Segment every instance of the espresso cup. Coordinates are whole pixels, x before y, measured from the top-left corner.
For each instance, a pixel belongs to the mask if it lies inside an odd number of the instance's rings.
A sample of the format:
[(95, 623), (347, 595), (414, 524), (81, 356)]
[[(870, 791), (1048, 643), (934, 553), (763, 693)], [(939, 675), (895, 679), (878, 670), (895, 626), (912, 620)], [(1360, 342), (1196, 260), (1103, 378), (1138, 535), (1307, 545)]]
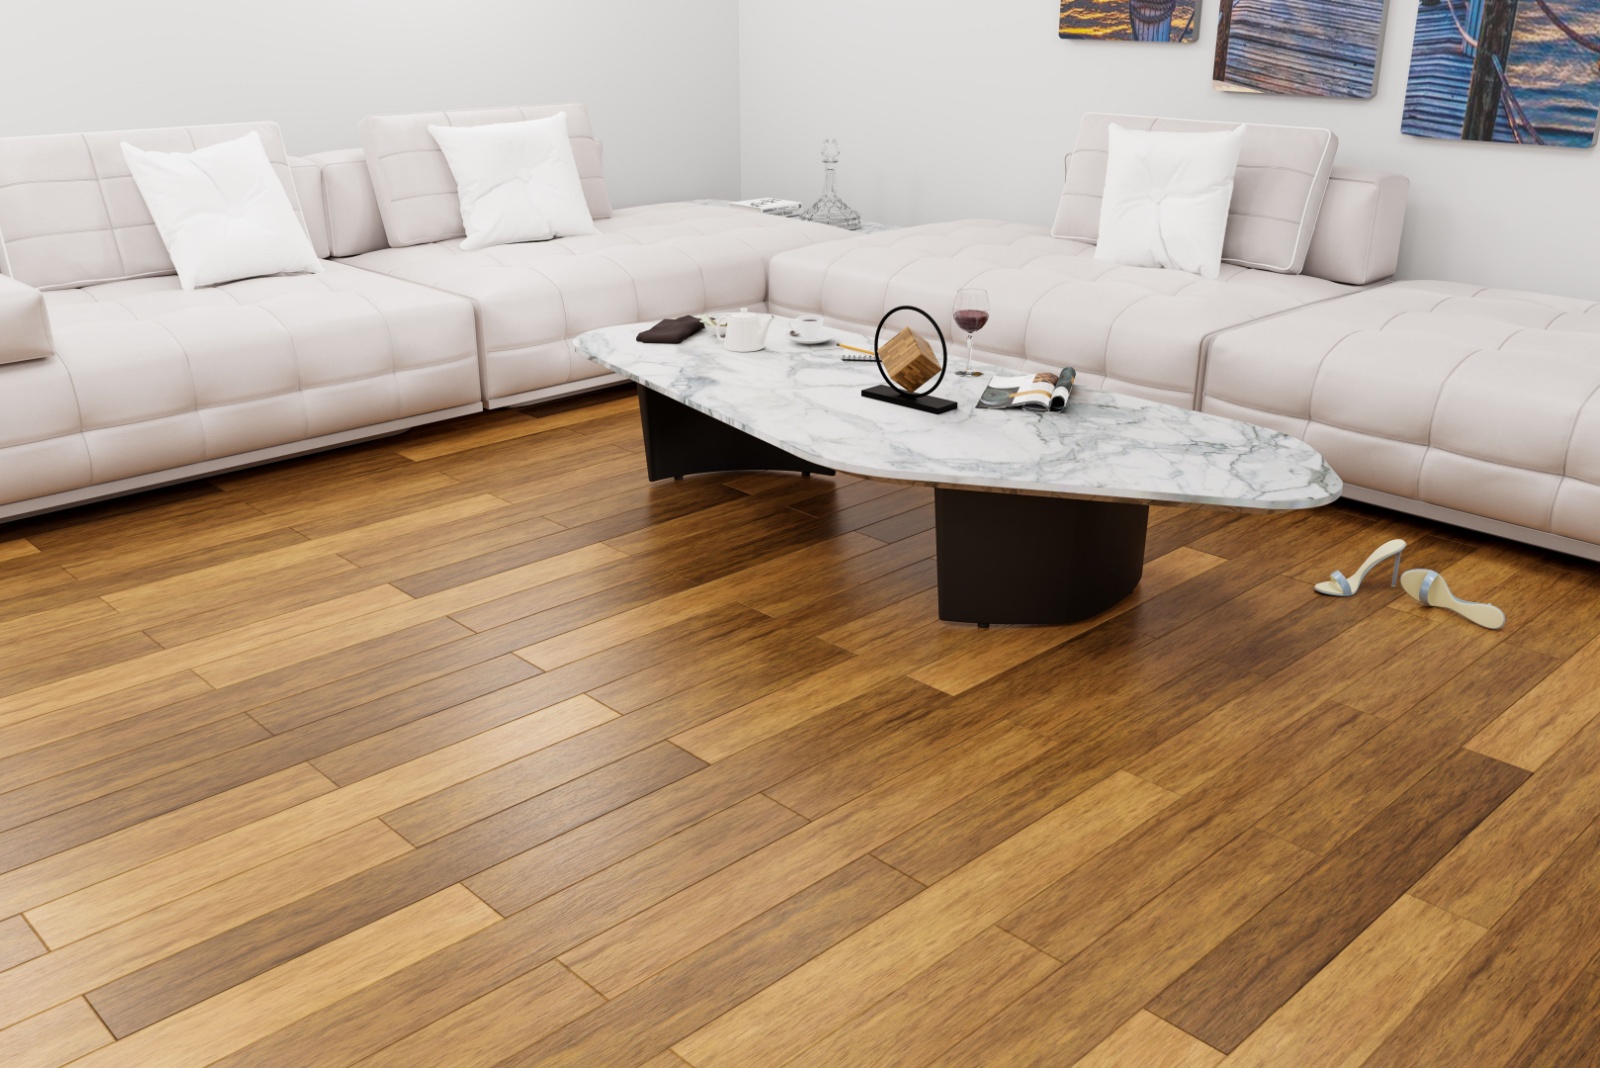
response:
[(795, 317), (792, 328), (798, 340), (810, 343), (821, 342), (827, 335), (828, 331), (825, 323), (821, 316), (815, 315), (804, 315)]

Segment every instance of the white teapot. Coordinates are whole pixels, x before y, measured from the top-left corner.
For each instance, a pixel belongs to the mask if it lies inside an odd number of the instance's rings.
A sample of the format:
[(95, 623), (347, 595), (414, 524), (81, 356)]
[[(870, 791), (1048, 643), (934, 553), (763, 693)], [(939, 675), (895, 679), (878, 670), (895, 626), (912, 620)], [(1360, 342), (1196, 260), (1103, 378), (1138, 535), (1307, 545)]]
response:
[(723, 340), (724, 347), (730, 351), (739, 352), (755, 352), (765, 348), (767, 334), (773, 317), (767, 314), (751, 313), (746, 308), (727, 316), (726, 331)]

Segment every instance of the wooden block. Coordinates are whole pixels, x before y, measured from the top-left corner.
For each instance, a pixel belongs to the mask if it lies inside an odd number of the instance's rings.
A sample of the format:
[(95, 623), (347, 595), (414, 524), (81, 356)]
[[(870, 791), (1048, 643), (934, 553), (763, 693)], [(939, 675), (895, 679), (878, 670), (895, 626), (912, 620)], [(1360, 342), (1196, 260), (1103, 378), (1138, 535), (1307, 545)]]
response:
[(938, 375), (941, 369), (940, 361), (928, 343), (907, 326), (877, 350), (885, 371), (894, 382), (909, 391), (915, 391)]
[(0, 1062), (11, 1068), (58, 1068), (112, 1042), (112, 1036), (83, 998), (75, 998), (0, 1031)]
[(1362, 1064), (1368, 1056), (1485, 933), (1480, 927), (1410, 896), (1401, 896), (1388, 910), (1236, 1048), (1227, 1061), (1229, 1068), (1276, 1068), (1288, 1064), (1300, 1068), (1344, 1068)]
[(869, 1007), (786, 1065), (790, 1068), (916, 1068), (959, 1041), (1060, 966), (1058, 962), (998, 929), (988, 928), (910, 982)]
[(779, 1062), (785, 1050), (808, 1047), (844, 1023), (881, 993), (902, 987), (1039, 891), (1117, 841), (1178, 799), (1175, 795), (1125, 773), (1117, 773), (759, 993), (735, 1009), (673, 1047), (698, 1068)]
[(1141, 1011), (1132, 1017), (1082, 1059), (1074, 1063), (1073, 1068), (1211, 1068), (1222, 1061), (1224, 1054), (1146, 1011)]

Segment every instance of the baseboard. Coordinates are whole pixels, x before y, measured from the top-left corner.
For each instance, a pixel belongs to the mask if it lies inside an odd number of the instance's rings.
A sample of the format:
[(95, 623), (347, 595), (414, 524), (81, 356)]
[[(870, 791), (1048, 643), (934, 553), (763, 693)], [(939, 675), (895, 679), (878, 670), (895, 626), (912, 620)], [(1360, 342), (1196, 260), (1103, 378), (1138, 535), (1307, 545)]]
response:
[(396, 434), (415, 427), (481, 412), (484, 405), (475, 401), (455, 407), (253, 451), (26, 500), (0, 505), (0, 524), (180, 483)]
[(601, 375), (503, 397), (493, 398), (485, 403), (485, 407), (492, 410), (510, 407), (519, 407), (581, 394), (629, 382), (623, 375), (612, 373)]
[(1346, 484), (1343, 496), (1349, 499), (1511, 540), (1600, 563), (1600, 545), (1417, 500)]

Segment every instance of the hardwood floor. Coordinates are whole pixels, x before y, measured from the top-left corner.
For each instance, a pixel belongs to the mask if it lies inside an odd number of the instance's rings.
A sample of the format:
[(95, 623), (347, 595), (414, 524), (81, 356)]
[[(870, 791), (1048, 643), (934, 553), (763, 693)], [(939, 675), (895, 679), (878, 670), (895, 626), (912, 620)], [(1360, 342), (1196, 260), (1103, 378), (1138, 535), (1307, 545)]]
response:
[[(980, 630), (936, 621), (930, 494), (856, 479), (734, 474), (647, 485), (634, 398), (617, 392), (538, 409), (492, 413), (356, 447), (0, 529), (0, 1064), (28, 1066), (635, 1066), (1076, 1065), (1080, 1068), (1569, 1067), (1600, 1061), (1600, 567), (1353, 505), (1271, 517), (1155, 508), (1144, 584), (1125, 605), (1079, 626)], [(1408, 563), (1448, 570), (1453, 589), (1504, 606), (1510, 624), (1492, 634), (1377, 585), (1346, 601), (1316, 597), (1309, 585), (1392, 535), (1409, 538)], [(1025, 565), (1041, 547), (1003, 544), (976, 568)]]

